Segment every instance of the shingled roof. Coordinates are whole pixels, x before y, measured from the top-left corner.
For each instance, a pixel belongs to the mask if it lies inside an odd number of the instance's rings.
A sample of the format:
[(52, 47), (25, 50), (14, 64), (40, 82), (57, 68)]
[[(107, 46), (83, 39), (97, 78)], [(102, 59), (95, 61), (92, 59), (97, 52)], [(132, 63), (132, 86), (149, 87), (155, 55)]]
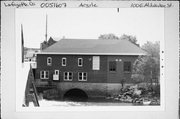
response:
[(41, 54), (91, 54), (108, 55), (145, 55), (146, 53), (139, 47), (130, 42), (131, 41), (125, 40), (110, 40), (84, 39), (61, 39), (56, 43), (49, 47), (43, 50), (42, 50)]

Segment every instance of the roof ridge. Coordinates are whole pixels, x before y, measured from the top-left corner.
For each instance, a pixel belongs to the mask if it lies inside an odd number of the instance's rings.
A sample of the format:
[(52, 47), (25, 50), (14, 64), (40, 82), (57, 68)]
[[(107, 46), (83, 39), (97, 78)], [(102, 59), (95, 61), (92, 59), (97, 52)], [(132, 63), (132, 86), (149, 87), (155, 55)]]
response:
[(108, 41), (106, 40), (111, 41), (123, 41), (121, 40), (126, 41), (128, 40), (124, 39), (101, 39), (95, 38), (97, 39), (89, 38), (64, 38), (51, 36), (52, 39), (56, 38), (62, 40), (101, 40)]
[(98, 39), (89, 39), (77, 38), (62, 38), (62, 40), (100, 40)]

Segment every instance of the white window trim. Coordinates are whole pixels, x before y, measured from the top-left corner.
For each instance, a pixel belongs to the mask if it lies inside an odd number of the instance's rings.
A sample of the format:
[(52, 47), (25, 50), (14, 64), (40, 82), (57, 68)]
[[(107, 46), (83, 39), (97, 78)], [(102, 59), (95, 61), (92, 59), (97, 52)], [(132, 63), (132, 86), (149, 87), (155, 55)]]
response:
[[(63, 76), (64, 81), (72, 81), (73, 79), (73, 72), (65, 72), (64, 71)], [(72, 79), (69, 79), (69, 73), (72, 73)], [(67, 79), (65, 79), (65, 73), (67, 73)]]
[[(48, 66), (52, 66), (52, 59), (53, 58), (49, 57), (47, 59), (47, 64)], [(48, 61), (50, 58), (50, 64)]]
[(92, 70), (100, 70), (100, 56), (93, 56), (92, 59)]
[[(49, 79), (49, 71), (40, 71), (40, 79)], [(48, 72), (48, 78), (46, 78), (45, 74), (46, 76), (46, 72)], [(42, 77), (42, 73), (44, 73), (44, 77)]]
[[(62, 58), (62, 66), (66, 66), (67, 60), (66, 58)], [(63, 64), (63, 60), (65, 60), (65, 64)]]
[[(78, 58), (78, 66), (81, 67), (83, 66), (83, 58)], [(79, 65), (79, 61), (81, 60), (81, 65)]]
[[(78, 81), (87, 81), (88, 75), (88, 73), (86, 72), (78, 72)], [(79, 79), (79, 74), (82, 73), (82, 79)], [(84, 80), (84, 73), (86, 73), (86, 80)]]

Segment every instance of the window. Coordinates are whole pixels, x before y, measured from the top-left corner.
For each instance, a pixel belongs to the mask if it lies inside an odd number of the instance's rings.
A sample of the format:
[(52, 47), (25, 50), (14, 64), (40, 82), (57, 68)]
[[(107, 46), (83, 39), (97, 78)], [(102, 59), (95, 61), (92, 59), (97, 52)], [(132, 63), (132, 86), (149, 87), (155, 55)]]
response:
[(87, 81), (87, 73), (85, 72), (79, 72), (78, 75), (78, 80), (81, 81)]
[(78, 58), (78, 66), (83, 66), (83, 59), (82, 58)]
[(127, 61), (129, 62), (124, 62), (124, 71), (127, 72), (131, 72), (131, 62)]
[(43, 79), (49, 79), (49, 71), (40, 71), (40, 78)]
[(71, 72), (64, 72), (64, 80), (68, 81), (72, 81), (73, 79), (73, 73)]
[(53, 58), (49, 57), (47, 59), (47, 64), (48, 66), (52, 66), (52, 59)]
[(66, 66), (66, 58), (62, 58), (62, 66)]
[(100, 70), (100, 57), (98, 56), (93, 56), (93, 61), (92, 65), (93, 65), (92, 69), (95, 70)]
[(116, 71), (116, 61), (110, 61), (109, 64), (109, 71), (114, 72)]

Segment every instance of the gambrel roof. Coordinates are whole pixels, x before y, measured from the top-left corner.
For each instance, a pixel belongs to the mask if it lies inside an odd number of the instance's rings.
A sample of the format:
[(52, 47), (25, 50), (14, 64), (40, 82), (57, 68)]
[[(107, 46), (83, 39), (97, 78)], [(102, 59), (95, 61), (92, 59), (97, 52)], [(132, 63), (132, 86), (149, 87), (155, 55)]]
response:
[(41, 54), (90, 54), (107, 55), (144, 55), (147, 53), (139, 47), (127, 40), (109, 40), (91, 39), (61, 39), (56, 43), (49, 47), (43, 50), (42, 50)]

